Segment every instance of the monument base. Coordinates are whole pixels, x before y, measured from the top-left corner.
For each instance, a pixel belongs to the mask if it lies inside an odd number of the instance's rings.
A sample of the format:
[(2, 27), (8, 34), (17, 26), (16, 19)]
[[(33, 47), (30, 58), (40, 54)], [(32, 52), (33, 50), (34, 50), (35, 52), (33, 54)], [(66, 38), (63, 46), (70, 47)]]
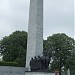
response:
[(55, 75), (55, 73), (43, 72), (25, 72), (25, 75)]

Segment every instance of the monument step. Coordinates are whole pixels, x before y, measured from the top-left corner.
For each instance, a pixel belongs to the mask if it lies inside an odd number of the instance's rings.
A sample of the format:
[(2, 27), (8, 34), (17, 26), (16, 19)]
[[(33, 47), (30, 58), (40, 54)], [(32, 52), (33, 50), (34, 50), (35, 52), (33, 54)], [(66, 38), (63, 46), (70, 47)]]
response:
[(43, 72), (25, 72), (25, 75), (55, 75), (55, 73)]

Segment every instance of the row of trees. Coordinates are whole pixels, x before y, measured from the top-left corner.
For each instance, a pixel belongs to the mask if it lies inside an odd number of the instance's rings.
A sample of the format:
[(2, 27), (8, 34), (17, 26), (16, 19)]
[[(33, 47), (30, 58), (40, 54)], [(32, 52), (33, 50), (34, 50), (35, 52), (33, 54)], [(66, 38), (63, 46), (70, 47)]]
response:
[[(53, 34), (53, 35), (48, 37), (47, 40), (44, 40), (43, 45), (43, 49), (44, 49), (43, 51), (44, 55), (47, 55), (51, 58), (50, 63), (50, 70), (53, 71), (56, 69), (60, 71), (61, 74), (61, 71), (64, 67), (65, 71), (69, 68), (71, 68), (71, 66), (75, 66), (74, 61), (75, 63), (75, 57), (74, 53), (75, 55), (75, 51), (74, 49), (75, 43), (74, 39), (70, 37), (63, 33), (59, 33), (57, 34)], [(23, 31), (16, 31), (14, 32), (10, 35), (3, 38), (0, 42), (0, 51), (3, 56), (3, 61), (10, 62), (16, 62), (20, 65), (18, 66), (25, 66), (26, 53), (27, 47), (27, 32)]]

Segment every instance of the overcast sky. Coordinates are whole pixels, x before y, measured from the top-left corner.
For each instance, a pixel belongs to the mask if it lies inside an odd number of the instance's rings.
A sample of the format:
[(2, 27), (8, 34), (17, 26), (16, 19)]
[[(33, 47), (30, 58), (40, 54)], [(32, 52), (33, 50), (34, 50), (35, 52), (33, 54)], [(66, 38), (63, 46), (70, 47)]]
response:
[[(44, 39), (45, 39), (49, 36), (55, 33), (66, 33), (68, 36), (73, 37), (74, 37), (74, 3), (75, 1), (73, 0), (44, 0), (44, 26), (43, 24), (44, 28)], [(0, 0), (0, 39), (2, 39), (2, 37), (7, 36), (13, 32), (17, 30), (19, 30), (28, 31), (28, 27), (29, 11), (29, 4), (30, 0)]]

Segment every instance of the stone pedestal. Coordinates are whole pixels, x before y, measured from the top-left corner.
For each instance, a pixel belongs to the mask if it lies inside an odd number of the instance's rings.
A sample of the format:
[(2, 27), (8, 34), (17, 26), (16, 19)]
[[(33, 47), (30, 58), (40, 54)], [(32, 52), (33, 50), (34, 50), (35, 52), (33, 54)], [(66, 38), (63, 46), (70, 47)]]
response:
[(25, 72), (25, 75), (55, 75), (55, 73), (51, 73), (45, 72)]

